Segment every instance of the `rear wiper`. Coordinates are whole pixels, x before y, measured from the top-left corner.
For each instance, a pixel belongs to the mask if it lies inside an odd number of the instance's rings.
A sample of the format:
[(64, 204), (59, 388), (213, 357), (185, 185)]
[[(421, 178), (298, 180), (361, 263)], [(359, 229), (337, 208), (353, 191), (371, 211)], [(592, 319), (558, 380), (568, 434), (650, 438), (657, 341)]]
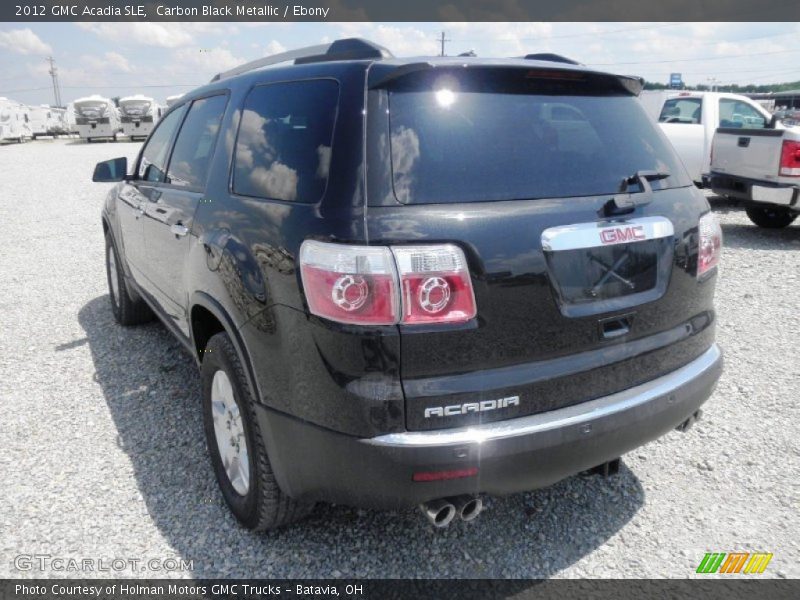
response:
[[(605, 203), (600, 211), (601, 215), (606, 217), (629, 213), (634, 211), (636, 207), (645, 205), (652, 201), (653, 193), (649, 182), (665, 179), (671, 175), (668, 171), (657, 171), (639, 170), (632, 176), (624, 178), (621, 183), (620, 192)], [(628, 191), (630, 186), (635, 184), (640, 188), (640, 192), (633, 194)]]

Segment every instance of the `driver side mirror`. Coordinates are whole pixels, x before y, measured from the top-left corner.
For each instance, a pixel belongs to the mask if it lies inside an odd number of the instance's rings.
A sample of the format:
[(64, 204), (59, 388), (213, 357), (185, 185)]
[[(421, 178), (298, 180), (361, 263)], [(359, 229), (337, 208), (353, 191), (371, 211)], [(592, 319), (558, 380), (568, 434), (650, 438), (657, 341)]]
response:
[(119, 182), (127, 179), (127, 158), (121, 157), (97, 163), (92, 178), (92, 182)]

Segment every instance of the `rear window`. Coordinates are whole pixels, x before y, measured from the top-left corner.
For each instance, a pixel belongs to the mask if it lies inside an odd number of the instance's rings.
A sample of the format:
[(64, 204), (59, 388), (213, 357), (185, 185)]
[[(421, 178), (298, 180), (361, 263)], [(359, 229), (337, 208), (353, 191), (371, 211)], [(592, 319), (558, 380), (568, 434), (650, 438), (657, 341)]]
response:
[(575, 95), (522, 93), (517, 89), (507, 93), (488, 91), (463, 91), (433, 84), (432, 89), (389, 91), (392, 176), (395, 194), (400, 202), (418, 204), (587, 196), (619, 192), (622, 180), (641, 170), (653, 170), (671, 173), (670, 177), (652, 183), (654, 189), (689, 185), (688, 179), (670, 147), (648, 118), (636, 97), (602, 90), (596, 95), (582, 88)]

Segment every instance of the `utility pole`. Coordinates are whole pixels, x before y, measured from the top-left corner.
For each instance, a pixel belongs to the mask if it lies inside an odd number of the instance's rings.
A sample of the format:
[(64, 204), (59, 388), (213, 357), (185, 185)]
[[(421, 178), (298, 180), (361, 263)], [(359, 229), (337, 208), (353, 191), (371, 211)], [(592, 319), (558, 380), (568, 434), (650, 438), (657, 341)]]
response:
[(440, 39), (439, 40), (441, 44), (441, 52), (440, 56), (445, 56), (445, 43), (451, 41), (450, 39), (446, 39), (444, 30), (443, 32), (442, 30)]
[(60, 88), (58, 80), (57, 69), (55, 66), (55, 61), (52, 56), (44, 59), (49, 62), (50, 66), (49, 73), (51, 76), (53, 84), (53, 88), (55, 100), (55, 107), (62, 107), (60, 91)]

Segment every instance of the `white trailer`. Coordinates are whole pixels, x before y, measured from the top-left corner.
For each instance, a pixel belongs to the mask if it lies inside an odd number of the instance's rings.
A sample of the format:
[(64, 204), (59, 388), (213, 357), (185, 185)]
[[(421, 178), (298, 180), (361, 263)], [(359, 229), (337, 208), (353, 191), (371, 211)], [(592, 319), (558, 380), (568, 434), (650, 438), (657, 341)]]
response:
[(67, 108), (51, 108), (50, 110), (51, 116), (48, 127), (48, 133), (53, 136), (64, 135), (68, 135), (74, 132), (75, 128), (74, 117), (71, 117), (71, 110)]
[(119, 108), (123, 134), (127, 136), (132, 140), (137, 138), (144, 139), (150, 134), (161, 113), (160, 107), (153, 98), (142, 95), (135, 95), (122, 98), (119, 101)]
[(118, 110), (113, 101), (98, 94), (74, 100), (74, 107), (77, 131), (80, 137), (90, 142), (95, 139), (103, 138), (116, 140), (117, 134), (121, 131), (121, 127)]
[(167, 107), (171, 107), (173, 105), (183, 97), (182, 93), (177, 95), (167, 96), (166, 101)]
[(13, 141), (22, 142), (33, 137), (30, 125), (29, 108), (23, 104), (4, 97), (0, 97), (0, 142)]
[(66, 109), (60, 108), (54, 108), (48, 105), (40, 105), (38, 106), (29, 106), (30, 125), (32, 132), (32, 137), (35, 139), (40, 136), (54, 136), (69, 133), (69, 129), (66, 120)]

